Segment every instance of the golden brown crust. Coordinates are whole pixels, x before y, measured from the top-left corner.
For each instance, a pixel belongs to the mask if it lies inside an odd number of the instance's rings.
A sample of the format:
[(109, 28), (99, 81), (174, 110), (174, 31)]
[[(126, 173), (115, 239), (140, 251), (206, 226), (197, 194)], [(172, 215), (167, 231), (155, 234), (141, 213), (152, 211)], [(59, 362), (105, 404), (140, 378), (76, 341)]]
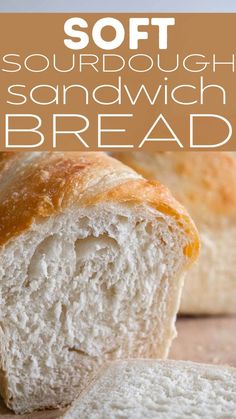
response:
[(185, 231), (189, 238), (189, 244), (184, 249), (184, 254), (191, 259), (195, 260), (197, 258), (199, 251), (199, 243), (198, 234), (195, 225), (182, 205), (181, 205), (173, 198), (168, 189), (157, 181), (148, 181), (144, 179), (140, 179), (136, 180), (131, 180), (103, 193), (96, 196), (88, 203), (92, 203), (108, 201), (135, 204), (146, 204), (151, 207), (166, 215), (172, 216), (176, 221)]
[[(197, 255), (199, 246), (198, 237), (195, 226), (184, 208), (174, 200), (167, 189), (157, 182), (149, 182), (141, 178), (121, 163), (100, 152), (70, 152), (60, 153), (40, 153), (19, 169), (16, 176), (11, 178), (10, 182), (2, 188), (0, 195), (0, 245), (6, 244), (10, 240), (30, 228), (35, 219), (39, 221), (53, 215), (61, 212), (66, 208), (72, 205), (90, 205), (100, 202), (108, 201), (145, 204), (153, 207), (166, 214), (173, 216), (184, 228), (189, 238), (189, 245), (185, 250), (186, 255), (191, 259), (195, 259)], [(12, 160), (18, 158), (13, 152), (7, 159), (9, 165)], [(112, 177), (116, 180), (111, 182)]]
[[(13, 237), (30, 227), (34, 219), (44, 218), (61, 211), (64, 207), (68, 206), (70, 201), (74, 199), (82, 199), (87, 184), (93, 175), (94, 179), (104, 167), (112, 166), (113, 160), (107, 157), (102, 153), (45, 153), (37, 159), (23, 166), (7, 187), (0, 192), (0, 244), (3, 244)], [(4, 160), (8, 161), (8, 168), (16, 157), (14, 152), (8, 159), (4, 155)]]
[[(236, 158), (232, 153), (226, 152), (166, 152), (152, 153), (141, 152), (137, 153), (113, 153), (113, 156), (128, 165), (148, 179), (158, 179), (169, 186), (177, 199), (190, 210), (191, 214), (199, 213), (206, 208), (212, 213), (225, 216), (236, 217)], [(174, 183), (173, 177), (179, 178), (178, 183)]]
[(21, 158), (20, 153), (10, 152), (0, 152), (0, 180), (6, 172)]

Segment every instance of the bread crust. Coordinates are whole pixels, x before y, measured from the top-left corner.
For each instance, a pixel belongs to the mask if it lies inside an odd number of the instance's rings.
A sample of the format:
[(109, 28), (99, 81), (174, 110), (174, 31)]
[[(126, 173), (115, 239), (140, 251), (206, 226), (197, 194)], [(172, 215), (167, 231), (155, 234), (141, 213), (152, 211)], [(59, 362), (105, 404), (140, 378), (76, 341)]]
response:
[[(159, 211), (174, 217), (178, 224), (182, 225), (188, 236), (189, 244), (184, 251), (190, 262), (194, 261), (197, 257), (199, 249), (199, 240), (195, 225), (186, 211), (171, 195), (168, 189), (158, 182), (148, 181), (142, 178), (132, 170), (113, 158), (101, 152), (46, 152), (44, 153), (22, 153), (21, 158), (18, 153), (0, 153), (0, 158), (4, 163), (2, 169), (0, 166), (0, 176), (11, 177), (0, 193), (0, 245), (4, 245), (15, 237), (28, 230), (35, 220), (39, 221), (61, 212), (66, 208), (73, 205), (84, 206), (92, 205), (98, 202), (112, 201), (120, 203), (128, 203), (146, 204), (159, 210)], [(20, 166), (16, 171), (16, 175), (8, 173), (16, 161)], [(34, 158), (22, 163), (22, 159), (29, 157), (29, 154), (34, 154)]]
[[(7, 153), (0, 153), (0, 162), (3, 161), (3, 165), (0, 168), (0, 178), (5, 174), (11, 176), (11, 180), (2, 189), (0, 193), (0, 244), (2, 245), (29, 228), (35, 219), (42, 219), (60, 212), (73, 202), (82, 202), (88, 185), (106, 170), (111, 172), (116, 171), (120, 164), (107, 158), (105, 154), (101, 153), (62, 153), (52, 152), (50, 153), (23, 153), (20, 158), (20, 153), (10, 153), (6, 156)], [(10, 173), (13, 164), (16, 160), (20, 163), (27, 154), (36, 154), (35, 158), (24, 164), (19, 168), (15, 167), (17, 171), (16, 175)], [(122, 172), (133, 173), (129, 168)]]
[(157, 181), (149, 181), (145, 179), (140, 179), (138, 180), (131, 180), (112, 189), (98, 195), (94, 197), (91, 201), (87, 201), (86, 204), (93, 204), (97, 202), (112, 201), (129, 204), (146, 204), (151, 207), (166, 215), (172, 216), (176, 220), (177, 224), (183, 228), (189, 239), (189, 243), (183, 250), (186, 257), (193, 261), (197, 259), (199, 251), (199, 245), (200, 247), (197, 231), (193, 222), (182, 205), (181, 205), (173, 198), (168, 189)]
[[(161, 173), (168, 172), (171, 180), (171, 173), (174, 173), (181, 181), (181, 185), (175, 197), (180, 200), (182, 204), (193, 211), (191, 215), (201, 216), (202, 208), (207, 209), (212, 215), (230, 217), (235, 220), (236, 218), (236, 159), (232, 153), (228, 152), (215, 152), (167, 152), (147, 153), (143, 152), (137, 153), (113, 153), (113, 156), (128, 165), (148, 179), (158, 178), (162, 181)], [(152, 166), (149, 165), (152, 160)]]

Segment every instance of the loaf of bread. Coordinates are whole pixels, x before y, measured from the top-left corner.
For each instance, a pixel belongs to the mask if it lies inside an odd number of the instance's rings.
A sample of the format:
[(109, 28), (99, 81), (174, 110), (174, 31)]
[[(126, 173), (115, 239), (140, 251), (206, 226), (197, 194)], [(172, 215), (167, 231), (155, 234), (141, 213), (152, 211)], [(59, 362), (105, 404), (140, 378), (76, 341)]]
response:
[(236, 419), (236, 369), (228, 367), (194, 363), (185, 361), (174, 361), (142, 360), (138, 360), (118, 361), (111, 363), (81, 395), (64, 415), (63, 419), (113, 419), (117, 418), (132, 419), (187, 419), (191, 418), (206, 419), (224, 419)]
[(170, 152), (160, 153), (133, 152), (129, 153), (120, 153), (115, 156), (149, 179), (157, 179), (168, 187), (176, 198), (187, 208), (196, 223), (201, 239), (201, 250), (199, 259), (186, 278), (180, 309), (183, 314), (191, 314), (195, 315), (202, 314), (236, 314), (236, 159), (233, 153), (219, 152)]
[(1, 302), (0, 325), (0, 383), (1, 393), (8, 407), (20, 413), (48, 407), (64, 406), (72, 401), (106, 360), (124, 357), (166, 357), (175, 332), (174, 323), (179, 304), (184, 273), (197, 256), (199, 243), (195, 226), (186, 212), (172, 197), (166, 188), (156, 182), (149, 182), (118, 161), (102, 153), (89, 152), (85, 153), (35, 152), (37, 153), (0, 154), (0, 278)]

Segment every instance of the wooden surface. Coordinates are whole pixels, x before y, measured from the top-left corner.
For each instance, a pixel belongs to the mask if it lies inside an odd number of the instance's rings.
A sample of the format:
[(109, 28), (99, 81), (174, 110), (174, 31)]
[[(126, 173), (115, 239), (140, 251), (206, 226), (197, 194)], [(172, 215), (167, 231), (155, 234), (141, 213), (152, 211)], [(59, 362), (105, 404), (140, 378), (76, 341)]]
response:
[[(217, 364), (228, 364), (236, 367), (236, 317), (230, 318), (201, 318), (197, 319), (191, 318), (183, 318), (178, 320), (177, 323), (178, 336), (174, 341), (170, 355), (170, 358)], [(12, 414), (2, 403), (0, 406), (0, 418), (7, 419), (58, 419), (62, 414), (64, 410), (55, 410), (38, 412), (21, 416)]]
[(191, 318), (179, 319), (177, 323), (178, 336), (173, 343), (169, 358), (178, 359), (215, 364), (227, 364), (236, 367), (236, 317), (226, 318)]

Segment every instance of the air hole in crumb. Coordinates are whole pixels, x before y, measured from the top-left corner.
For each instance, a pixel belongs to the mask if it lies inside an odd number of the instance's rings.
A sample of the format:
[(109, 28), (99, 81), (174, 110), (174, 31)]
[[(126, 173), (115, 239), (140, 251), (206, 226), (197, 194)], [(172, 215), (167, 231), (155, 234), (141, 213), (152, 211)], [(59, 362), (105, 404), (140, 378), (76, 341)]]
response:
[(22, 384), (18, 383), (15, 385), (16, 391), (17, 392), (18, 392), (22, 394), (23, 392), (23, 388)]
[(108, 289), (108, 290), (110, 297), (113, 298), (115, 297), (117, 293), (117, 289), (115, 285), (114, 285), (112, 286)]
[(85, 351), (78, 349), (74, 347), (69, 347), (68, 350), (70, 352), (75, 352), (79, 355), (85, 356), (89, 356), (88, 355)]
[(137, 221), (135, 225), (136, 229), (139, 226), (144, 226), (144, 228), (147, 233), (148, 234), (152, 235), (153, 233), (153, 227), (151, 223), (146, 223), (146, 221), (144, 220), (140, 221)]
[(43, 240), (39, 244), (36, 248), (34, 253), (32, 256), (28, 266), (27, 274), (25, 280), (22, 285), (24, 288), (29, 288), (31, 280), (37, 279), (43, 276), (47, 278), (53, 274), (53, 270), (52, 266), (45, 261), (45, 256), (54, 252), (58, 242), (60, 241), (57, 234), (53, 235), (53, 234)]
[(118, 215), (118, 217), (117, 217), (120, 223), (121, 222), (122, 224), (122, 222), (127, 223), (128, 221), (128, 217), (123, 215)]
[(107, 298), (111, 299), (115, 298), (115, 297), (117, 294), (117, 290), (116, 285), (113, 285), (108, 288), (106, 283), (105, 282), (101, 284), (101, 290), (107, 297)]
[(65, 321), (66, 320), (67, 312), (67, 308), (65, 304), (62, 304), (61, 306), (60, 321), (63, 325)]
[(151, 223), (148, 223), (145, 227), (146, 232), (150, 235), (154, 234), (153, 233), (153, 227)]

